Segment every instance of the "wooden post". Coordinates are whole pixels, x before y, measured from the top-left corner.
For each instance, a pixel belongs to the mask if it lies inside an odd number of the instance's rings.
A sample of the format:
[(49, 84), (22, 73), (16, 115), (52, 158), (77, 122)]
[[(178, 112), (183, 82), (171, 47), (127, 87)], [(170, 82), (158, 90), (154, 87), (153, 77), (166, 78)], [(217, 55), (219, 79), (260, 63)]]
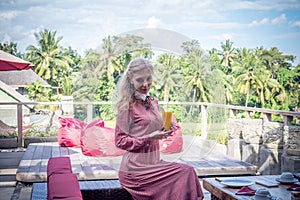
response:
[(18, 147), (22, 147), (22, 116), (23, 118), (22, 113), (22, 104), (17, 104), (17, 117), (18, 133)]
[(92, 122), (93, 112), (93, 108), (92, 104), (87, 104), (87, 123), (88, 123)]
[(202, 125), (201, 132), (201, 136), (203, 139), (207, 139), (207, 127), (208, 119), (207, 114), (208, 116), (207, 111), (207, 106), (203, 105), (201, 105), (201, 116), (202, 116), (201, 120), (202, 118), (201, 122), (202, 120), (201, 125)]
[(284, 125), (287, 126), (289, 122), (291, 122), (293, 120), (293, 116), (286, 116), (285, 114), (284, 119)]
[(250, 113), (250, 111), (245, 111), (245, 116), (247, 119), (251, 118)]
[(231, 118), (235, 118), (236, 116), (236, 110), (234, 109), (230, 109), (230, 116)]
[(269, 113), (263, 113), (263, 123), (271, 122), (272, 120), (272, 115)]

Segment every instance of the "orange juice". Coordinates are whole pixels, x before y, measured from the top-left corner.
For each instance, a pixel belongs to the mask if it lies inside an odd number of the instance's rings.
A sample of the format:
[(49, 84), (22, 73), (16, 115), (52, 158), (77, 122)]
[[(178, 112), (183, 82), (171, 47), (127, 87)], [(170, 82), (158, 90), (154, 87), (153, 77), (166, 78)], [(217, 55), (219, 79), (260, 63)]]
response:
[(164, 129), (167, 130), (171, 130), (172, 126), (172, 112), (165, 111), (163, 107), (162, 112), (162, 116), (164, 124)]

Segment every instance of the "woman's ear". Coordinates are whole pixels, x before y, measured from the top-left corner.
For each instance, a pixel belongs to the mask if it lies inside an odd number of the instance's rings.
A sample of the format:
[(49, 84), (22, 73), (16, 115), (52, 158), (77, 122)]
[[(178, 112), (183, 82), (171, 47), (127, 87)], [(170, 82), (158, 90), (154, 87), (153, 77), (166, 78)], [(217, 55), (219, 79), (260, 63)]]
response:
[(131, 79), (129, 79), (130, 84), (134, 85), (133, 80)]

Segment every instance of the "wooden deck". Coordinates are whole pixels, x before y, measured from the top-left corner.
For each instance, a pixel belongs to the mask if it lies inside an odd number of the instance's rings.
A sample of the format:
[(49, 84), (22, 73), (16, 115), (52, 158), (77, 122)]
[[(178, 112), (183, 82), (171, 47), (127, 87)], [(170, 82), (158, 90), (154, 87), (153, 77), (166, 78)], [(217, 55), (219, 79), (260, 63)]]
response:
[[(21, 182), (46, 182), (46, 171), (49, 157), (70, 156), (72, 168), (73, 173), (77, 175), (78, 180), (95, 180), (118, 179), (118, 171), (122, 157), (123, 156), (111, 157), (92, 157), (83, 155), (80, 148), (60, 147), (57, 142), (52, 143), (33, 143), (29, 145), (19, 165), (16, 175), (16, 179)], [(162, 159), (168, 161), (184, 163), (194, 167), (196, 172), (199, 177), (203, 177), (213, 175), (217, 176), (224, 175), (252, 175), (256, 173), (257, 167), (248, 163), (231, 159), (225, 156), (223, 152), (217, 150), (215, 144), (204, 141), (197, 137), (191, 136), (184, 136), (184, 142), (183, 149), (180, 153), (172, 154), (161, 154)]]

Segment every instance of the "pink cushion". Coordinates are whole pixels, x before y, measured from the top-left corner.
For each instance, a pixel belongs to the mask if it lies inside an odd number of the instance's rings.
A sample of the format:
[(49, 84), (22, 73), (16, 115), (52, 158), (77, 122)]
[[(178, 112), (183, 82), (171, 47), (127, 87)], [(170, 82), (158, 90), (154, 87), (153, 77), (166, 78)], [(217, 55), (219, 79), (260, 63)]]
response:
[(49, 185), (48, 190), (48, 198), (49, 200), (58, 199), (67, 199), (78, 200), (82, 200), (82, 193), (81, 195), (79, 184), (76, 175), (71, 173), (67, 173), (69, 174), (53, 174), (49, 177), (48, 184)]
[(81, 134), (81, 145), (82, 153), (87, 156), (118, 156), (122, 155), (125, 151), (116, 147), (115, 142), (115, 129), (113, 128), (105, 127), (104, 125), (104, 121), (102, 120), (95, 120), (87, 125), (82, 131)]
[(58, 142), (60, 146), (71, 147), (80, 147), (80, 139), (81, 131), (86, 125), (86, 123), (78, 119), (74, 118), (59, 118), (59, 119), (61, 126), (58, 131)]
[(54, 157), (49, 159), (47, 167), (47, 179), (53, 174), (71, 173), (72, 173), (70, 158), (68, 157)]

